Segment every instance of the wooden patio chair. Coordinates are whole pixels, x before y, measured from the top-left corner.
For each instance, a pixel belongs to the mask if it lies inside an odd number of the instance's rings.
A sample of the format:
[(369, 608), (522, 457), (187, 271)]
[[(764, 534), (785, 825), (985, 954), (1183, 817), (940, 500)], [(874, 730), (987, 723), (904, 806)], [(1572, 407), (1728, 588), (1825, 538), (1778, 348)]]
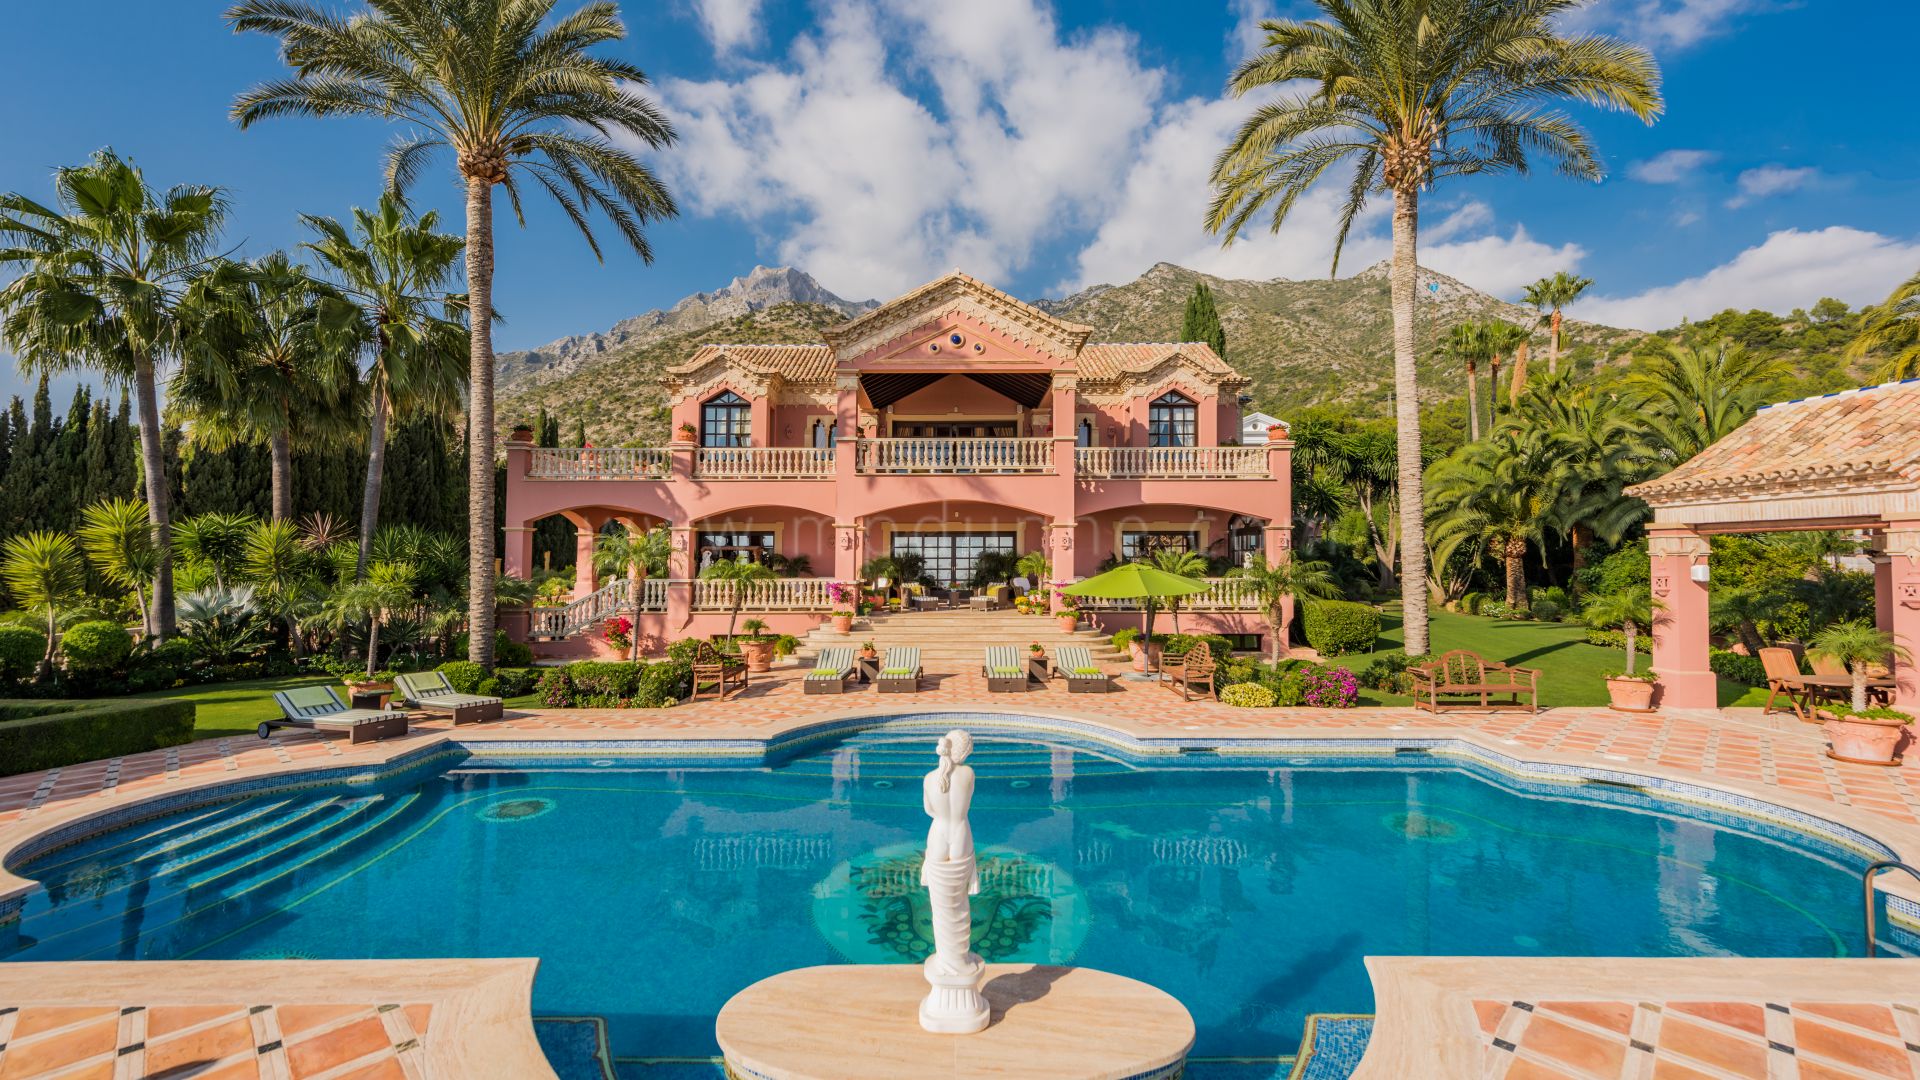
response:
[(995, 693), (1026, 692), (1029, 684), (1029, 670), (1017, 647), (1008, 645), (985, 647), (982, 674), (987, 680), (989, 691)]
[[(1519, 706), (1521, 695), (1527, 696), (1529, 711), (1537, 713), (1538, 670), (1490, 662), (1470, 650), (1452, 650), (1426, 664), (1412, 666), (1407, 669), (1412, 685), (1415, 707), (1438, 713), (1447, 708), (1476, 707), (1485, 710)], [(1495, 695), (1508, 695), (1508, 702), (1492, 702)], [(1478, 698), (1477, 706), (1457, 698)]]
[(814, 668), (803, 679), (803, 695), (842, 694), (855, 676), (854, 650), (850, 647), (831, 647), (822, 649)]
[(1067, 679), (1069, 693), (1107, 693), (1110, 688), (1109, 676), (1093, 662), (1090, 651), (1086, 646), (1065, 645), (1055, 648), (1055, 667)]
[(1212, 656), (1209, 644), (1201, 640), (1179, 657), (1163, 661), (1161, 668), (1164, 680), (1169, 689), (1177, 689), (1184, 701), (1191, 700), (1191, 690), (1196, 685), (1205, 684), (1208, 696), (1217, 698), (1216, 679), (1216, 662)]
[(915, 647), (889, 647), (875, 683), (877, 693), (917, 693), (922, 672), (919, 649)]
[(716, 699), (725, 701), (730, 687), (737, 692), (748, 687), (748, 673), (742, 658), (721, 652), (711, 641), (701, 641), (697, 646), (692, 663), (692, 692), (689, 700), (699, 701), (705, 687), (710, 687)]
[(1769, 696), (1763, 708), (1763, 715), (1772, 713), (1777, 696), (1785, 695), (1793, 714), (1804, 721), (1807, 717), (1809, 690), (1794, 654), (1790, 649), (1779, 647), (1767, 647), (1757, 651), (1767, 678)]

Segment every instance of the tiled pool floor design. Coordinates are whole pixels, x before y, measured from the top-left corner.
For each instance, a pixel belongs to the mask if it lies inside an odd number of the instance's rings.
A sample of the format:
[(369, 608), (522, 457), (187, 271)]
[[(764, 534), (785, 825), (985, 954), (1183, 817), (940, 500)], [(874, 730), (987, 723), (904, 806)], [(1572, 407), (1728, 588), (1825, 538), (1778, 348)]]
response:
[(1766, 1077), (1811, 1080), (1912, 1080), (1920, 1075), (1920, 1011), (1905, 1003), (1630, 1001), (1475, 1001), (1473, 1005), (1486, 1043), (1484, 1076), (1491, 1080), (1630, 1080), (1641, 1077), (1730, 1078)]

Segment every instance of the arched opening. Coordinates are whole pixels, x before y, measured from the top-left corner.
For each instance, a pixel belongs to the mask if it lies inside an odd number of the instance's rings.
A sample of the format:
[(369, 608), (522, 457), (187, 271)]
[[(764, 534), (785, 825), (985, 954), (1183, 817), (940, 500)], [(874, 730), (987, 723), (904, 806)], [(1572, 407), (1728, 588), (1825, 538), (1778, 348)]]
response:
[(1169, 391), (1149, 403), (1148, 429), (1149, 447), (1189, 447), (1197, 445), (1198, 411), (1193, 400), (1176, 391)]
[(711, 448), (745, 447), (751, 445), (751, 404), (732, 391), (726, 390), (702, 404), (701, 446)]

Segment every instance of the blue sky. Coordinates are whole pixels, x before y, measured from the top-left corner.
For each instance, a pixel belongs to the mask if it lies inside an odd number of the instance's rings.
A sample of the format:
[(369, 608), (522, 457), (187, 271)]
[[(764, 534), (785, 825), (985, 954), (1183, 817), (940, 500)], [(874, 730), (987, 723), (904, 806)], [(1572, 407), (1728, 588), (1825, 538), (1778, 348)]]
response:
[[(612, 247), (601, 265), (552, 208), (532, 203), (525, 231), (500, 216), (496, 297), (509, 322), (498, 332), (501, 349), (533, 346), (719, 286), (757, 263), (799, 265), (848, 298), (894, 295), (956, 265), (1024, 296), (1056, 296), (1091, 283), (1126, 281), (1163, 259), (1232, 277), (1314, 277), (1328, 272), (1335, 193), (1302, 204), (1286, 231), (1223, 249), (1200, 228), (1207, 164), (1248, 104), (1223, 99), (1220, 86), (1263, 15), (1301, 11), (1284, 0), (1168, 3), (1163, 0), (673, 0), (622, 4), (633, 33), (617, 50), (647, 70), (683, 138), (653, 160), (679, 196), (683, 216), (653, 228), (654, 265)], [(1920, 140), (1912, 139), (1907, 65), (1920, 7), (1902, 0), (1600, 0), (1581, 16), (1582, 27), (1630, 36), (1653, 48), (1665, 72), (1668, 113), (1656, 126), (1580, 109), (1611, 169), (1602, 185), (1578, 184), (1548, 174), (1451, 184), (1426, 199), (1423, 261), (1503, 296), (1555, 269), (1574, 268), (1598, 282), (1579, 315), (1653, 329), (1734, 306), (1788, 310), (1827, 295), (1868, 303), (1920, 267)], [(48, 198), (50, 170), (108, 144), (134, 157), (153, 181), (225, 184), (235, 199), (230, 242), (247, 256), (300, 242), (300, 211), (339, 214), (378, 197), (380, 151), (396, 132), (377, 122), (277, 120), (242, 133), (225, 116), (235, 92), (282, 71), (271, 40), (233, 35), (206, 0), (21, 0), (0, 43), (0, 188)], [(1376, 213), (1350, 243), (1342, 272), (1353, 272), (1386, 254), (1385, 217)], [(461, 221), (450, 163), (419, 194)], [(10, 362), (0, 359), (0, 396), (24, 386)]]

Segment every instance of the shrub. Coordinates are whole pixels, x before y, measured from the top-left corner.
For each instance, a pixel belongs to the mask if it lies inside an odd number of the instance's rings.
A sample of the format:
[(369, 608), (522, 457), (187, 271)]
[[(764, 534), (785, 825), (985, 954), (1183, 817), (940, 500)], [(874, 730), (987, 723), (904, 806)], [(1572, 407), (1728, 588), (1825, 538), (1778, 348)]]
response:
[(573, 690), (566, 668), (551, 668), (541, 675), (535, 689), (543, 705), (550, 708), (563, 708), (571, 706), (573, 702)]
[(633, 697), (637, 688), (642, 665), (636, 662), (616, 661), (582, 661), (568, 664), (565, 670), (576, 697), (592, 697), (622, 699)]
[(158, 644), (131, 657), (127, 681), (130, 691), (141, 692), (170, 688), (192, 672), (194, 653), (191, 645), (176, 637)]
[(1114, 633), (1110, 640), (1112, 645), (1115, 649), (1123, 652), (1128, 651), (1130, 644), (1139, 636), (1140, 632), (1138, 628), (1126, 628)]
[(176, 699), (124, 700), (0, 701), (0, 775), (14, 775), (99, 759), (123, 756), (185, 743), (192, 738), (195, 710), (192, 702)]
[(1358, 681), (1351, 671), (1343, 667), (1316, 669), (1305, 676), (1304, 703), (1310, 706), (1326, 708), (1352, 708), (1357, 702), (1359, 686)]
[(676, 661), (691, 662), (702, 639), (692, 638), (684, 638), (670, 644), (666, 650), (668, 658)]
[(497, 696), (507, 698), (523, 696), (533, 691), (539, 672), (527, 667), (501, 667), (496, 670), (494, 678), (497, 688), (493, 693)]
[(1221, 702), (1230, 706), (1248, 708), (1263, 708), (1275, 706), (1276, 696), (1274, 691), (1260, 684), (1248, 682), (1227, 686), (1221, 691), (1220, 698)]
[[(1594, 628), (1587, 631), (1585, 635), (1585, 643), (1615, 650), (1625, 650), (1625, 634), (1619, 630)], [(1650, 635), (1643, 633), (1636, 635), (1636, 652), (1648, 654), (1652, 653), (1652, 643)]]
[(116, 671), (126, 663), (132, 651), (132, 641), (126, 630), (116, 623), (105, 620), (93, 620), (75, 624), (61, 635), (60, 650), (70, 668), (76, 672), (93, 673)]
[(667, 708), (676, 704), (692, 691), (692, 668), (689, 662), (668, 659), (646, 665), (640, 672), (637, 689), (633, 699), (633, 706), (641, 708)]
[(526, 668), (533, 664), (533, 655), (531, 647), (524, 643), (507, 640), (502, 632), (498, 632), (494, 658), (497, 667)]
[(26, 626), (0, 626), (0, 677), (10, 681), (24, 680), (33, 674), (46, 653), (47, 639), (42, 632)]
[(465, 660), (455, 660), (440, 664), (436, 670), (445, 676), (449, 684), (455, 692), (462, 694), (474, 694), (482, 680), (487, 677), (485, 670), (480, 664)]
[(1324, 656), (1371, 651), (1380, 629), (1380, 612), (1369, 605), (1356, 602), (1310, 600), (1303, 604), (1303, 630), (1309, 645)]
[(1181, 657), (1192, 648), (1194, 644), (1203, 641), (1207, 643), (1214, 658), (1223, 659), (1231, 655), (1233, 650), (1232, 642), (1223, 635), (1213, 634), (1173, 634), (1167, 636), (1164, 649), (1166, 655), (1170, 657)]
[(1561, 621), (1565, 614), (1566, 610), (1565, 606), (1555, 601), (1547, 599), (1533, 601), (1531, 609), (1531, 614), (1533, 618), (1540, 621), (1553, 622)]
[(1385, 654), (1374, 660), (1360, 675), (1360, 684), (1368, 688), (1401, 695), (1411, 693), (1411, 683), (1406, 673), (1408, 668), (1428, 662), (1431, 658), (1425, 655), (1409, 655), (1397, 650)]
[(1624, 546), (1594, 565), (1583, 568), (1581, 574), (1584, 591), (1590, 593), (1611, 594), (1649, 588), (1650, 584), (1651, 564), (1645, 539)]
[(1307, 689), (1307, 677), (1312, 668), (1299, 668), (1277, 672), (1271, 682), (1262, 682), (1275, 693), (1276, 704), (1289, 707), (1305, 704)]
[(481, 680), (477, 687), (475, 692), (480, 695), (496, 697), (501, 696), (499, 692), (500, 680), (496, 677), (488, 677)]
[(1236, 657), (1222, 660), (1217, 668), (1216, 677), (1219, 684), (1223, 689), (1237, 684), (1257, 682), (1261, 671), (1261, 666), (1257, 660), (1251, 657)]
[(1739, 654), (1714, 648), (1710, 651), (1709, 662), (1710, 669), (1719, 676), (1752, 687), (1765, 687), (1768, 682), (1763, 661), (1758, 657)]

